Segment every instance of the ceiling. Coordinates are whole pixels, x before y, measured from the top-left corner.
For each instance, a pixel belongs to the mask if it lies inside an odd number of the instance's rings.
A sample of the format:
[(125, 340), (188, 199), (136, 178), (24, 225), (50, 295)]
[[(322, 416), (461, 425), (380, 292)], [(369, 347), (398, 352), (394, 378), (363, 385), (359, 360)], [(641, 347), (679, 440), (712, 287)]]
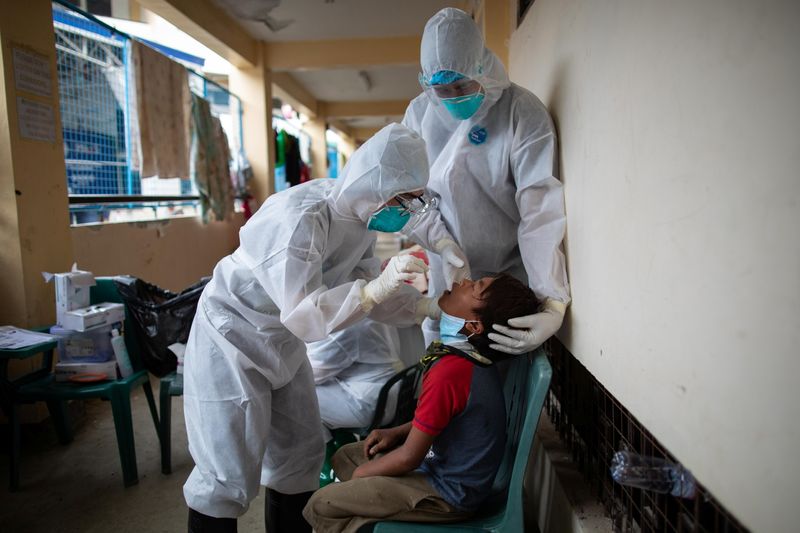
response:
[[(266, 41), (286, 41), (405, 36), (421, 34), (425, 23), (432, 15), (442, 8), (464, 3), (454, 1), (432, 0), (213, 0), (213, 2), (240, 21), (253, 37)], [(285, 28), (273, 31), (265, 23), (245, 19), (245, 17), (264, 18), (269, 17), (274, 26), (291, 21)]]
[[(269, 42), (281, 42), (413, 36), (422, 34), (426, 21), (440, 9), (450, 6), (464, 7), (470, 0), (228, 0), (211, 0), (238, 21), (255, 38)], [(288, 72), (317, 100), (336, 102), (380, 101), (409, 101), (420, 93), (418, 78), (419, 66), (415, 64), (380, 67), (298, 70)], [(401, 120), (399, 116), (340, 117), (338, 123), (354, 128), (378, 128), (391, 121)], [(365, 72), (370, 85), (369, 89), (361, 72)], [(259, 19), (267, 22), (259, 22), (251, 19)]]
[[(418, 80), (419, 66), (412, 66), (378, 67), (362, 69), (340, 69), (308, 70), (292, 72), (292, 76), (298, 81), (318, 100), (335, 101), (410, 100), (421, 92)], [(369, 89), (363, 75), (369, 80)]]

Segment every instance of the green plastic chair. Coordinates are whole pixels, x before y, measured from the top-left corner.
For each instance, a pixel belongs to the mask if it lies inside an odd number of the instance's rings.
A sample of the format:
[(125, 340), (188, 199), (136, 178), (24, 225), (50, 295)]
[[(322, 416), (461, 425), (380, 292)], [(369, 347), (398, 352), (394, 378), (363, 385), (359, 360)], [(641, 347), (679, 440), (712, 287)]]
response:
[[(9, 487), (12, 492), (18, 488), (19, 480), (20, 445), (20, 426), (19, 413), (14, 402), (17, 388), (46, 376), (51, 372), (54, 350), (57, 346), (57, 340), (50, 340), (28, 347), (17, 349), (0, 349), (0, 404), (8, 419), (9, 431)], [(41, 363), (37, 369), (13, 380), (8, 378), (8, 368), (10, 360), (23, 360), (32, 358), (42, 353)], [(50, 328), (34, 328), (34, 331), (47, 332)], [(59, 409), (61, 405), (54, 405), (53, 410)]]
[[(157, 434), (160, 439), (159, 422), (155, 402), (147, 371), (143, 367), (139, 355), (139, 348), (134, 335), (125, 335), (126, 346), (135, 372), (130, 377), (91, 384), (79, 384), (68, 382), (56, 382), (52, 373), (29, 382), (19, 385), (13, 395), (11, 408), (15, 415), (18, 404), (45, 401), (55, 424), (59, 439), (62, 444), (70, 443), (73, 438), (65, 406), (67, 400), (99, 398), (110, 401), (113, 415), (119, 452), (123, 474), (123, 484), (127, 487), (138, 483), (138, 479), (130, 398), (132, 390), (139, 385), (143, 387)], [(123, 303), (111, 278), (97, 278), (97, 285), (91, 288), (90, 299), (91, 303), (112, 302)], [(18, 465), (12, 472), (11, 486), (13, 491), (18, 485)], [(126, 309), (125, 332), (132, 331)], [(19, 460), (19, 450), (12, 450), (12, 456)], [(18, 436), (12, 439), (12, 444), (19, 445)], [(18, 431), (18, 426), (11, 430)]]
[(159, 406), (161, 443), (161, 465), (163, 474), (171, 474), (172, 470), (171, 465), (171, 398), (174, 396), (181, 396), (183, 393), (183, 376), (175, 371), (160, 379), (159, 396)]
[(374, 533), (442, 533), (448, 531), (473, 531), (519, 533), (524, 531), (523, 481), (538, 422), (550, 384), (552, 369), (542, 348), (530, 355), (518, 357), (512, 361), (509, 367), (504, 391), (506, 399), (507, 415), (507, 442), (504, 457), (492, 488), (492, 496), (469, 521), (437, 524), (387, 521), (375, 523)]

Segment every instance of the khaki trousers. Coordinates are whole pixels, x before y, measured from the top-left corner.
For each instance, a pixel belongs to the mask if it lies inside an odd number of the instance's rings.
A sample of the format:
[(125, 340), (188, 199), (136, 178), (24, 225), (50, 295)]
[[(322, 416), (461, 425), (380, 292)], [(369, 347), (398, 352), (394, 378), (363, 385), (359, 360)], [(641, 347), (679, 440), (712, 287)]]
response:
[(399, 477), (379, 476), (351, 479), (355, 468), (366, 461), (363, 451), (363, 442), (355, 442), (342, 447), (332, 458), (333, 467), (341, 482), (330, 484), (314, 493), (303, 511), (303, 515), (317, 533), (354, 533), (363, 525), (372, 522), (386, 520), (417, 522), (444, 522), (459, 521), (469, 517), (472, 513), (458, 510), (442, 499), (428, 482), (424, 473), (414, 471)]

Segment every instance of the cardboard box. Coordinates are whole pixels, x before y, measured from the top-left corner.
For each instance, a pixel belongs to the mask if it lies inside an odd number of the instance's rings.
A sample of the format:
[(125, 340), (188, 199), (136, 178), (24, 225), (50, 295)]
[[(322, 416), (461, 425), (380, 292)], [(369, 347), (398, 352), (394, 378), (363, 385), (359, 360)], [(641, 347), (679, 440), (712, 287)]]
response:
[(65, 312), (60, 325), (65, 329), (82, 332), (88, 329), (124, 321), (124, 305), (120, 303), (114, 303), (106, 302), (93, 305), (83, 308)]
[(55, 382), (64, 382), (69, 381), (70, 377), (82, 374), (106, 374), (111, 381), (117, 379), (116, 360), (105, 362), (86, 363), (78, 362), (58, 362), (55, 366)]
[(55, 286), (55, 292), (57, 324), (63, 326), (62, 320), (65, 313), (77, 309), (83, 308), (89, 305), (90, 301), (90, 287), (95, 285), (94, 275), (90, 272), (77, 270), (77, 265), (73, 264), (71, 272), (61, 273), (43, 273), (44, 277), (47, 282), (54, 280)]

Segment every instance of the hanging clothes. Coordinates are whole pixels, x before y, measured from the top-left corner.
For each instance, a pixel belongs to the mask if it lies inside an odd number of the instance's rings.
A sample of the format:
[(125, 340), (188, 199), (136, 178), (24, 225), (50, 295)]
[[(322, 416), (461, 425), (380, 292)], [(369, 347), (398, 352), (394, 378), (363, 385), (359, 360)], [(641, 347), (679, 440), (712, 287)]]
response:
[(300, 183), (304, 183), (312, 179), (311, 175), (311, 171), (310, 167), (303, 162), (301, 162), (300, 175)]
[(275, 166), (278, 167), (285, 165), (286, 139), (288, 135), (285, 131), (281, 130), (282, 131), (275, 131), (275, 147), (276, 151), (275, 160)]
[(157, 176), (164, 178), (180, 177), (186, 180), (189, 176), (189, 123), (191, 101), (187, 71), (183, 66), (157, 51), (137, 41), (131, 41), (131, 69), (135, 90), (131, 91), (132, 107), (138, 120), (131, 120), (131, 146), (132, 150), (131, 169), (139, 171), (142, 177)]
[(282, 190), (284, 188), (300, 184), (308, 180), (303, 178), (303, 168), (305, 165), (301, 157), (300, 146), (300, 139), (288, 133), (284, 130), (280, 130), (275, 132), (275, 146), (276, 190)]
[(285, 147), (286, 173), (286, 179), (290, 186), (294, 186), (301, 183), (301, 165), (303, 164), (300, 153), (300, 148), (299, 139), (291, 135), (287, 135), (287, 142)]
[(210, 221), (213, 214), (215, 220), (224, 220), (233, 209), (233, 189), (229, 166), (230, 156), (227, 137), (218, 118), (212, 116), (209, 102), (199, 96), (192, 94), (191, 149), (191, 174), (199, 192), (202, 217), (204, 222)]

